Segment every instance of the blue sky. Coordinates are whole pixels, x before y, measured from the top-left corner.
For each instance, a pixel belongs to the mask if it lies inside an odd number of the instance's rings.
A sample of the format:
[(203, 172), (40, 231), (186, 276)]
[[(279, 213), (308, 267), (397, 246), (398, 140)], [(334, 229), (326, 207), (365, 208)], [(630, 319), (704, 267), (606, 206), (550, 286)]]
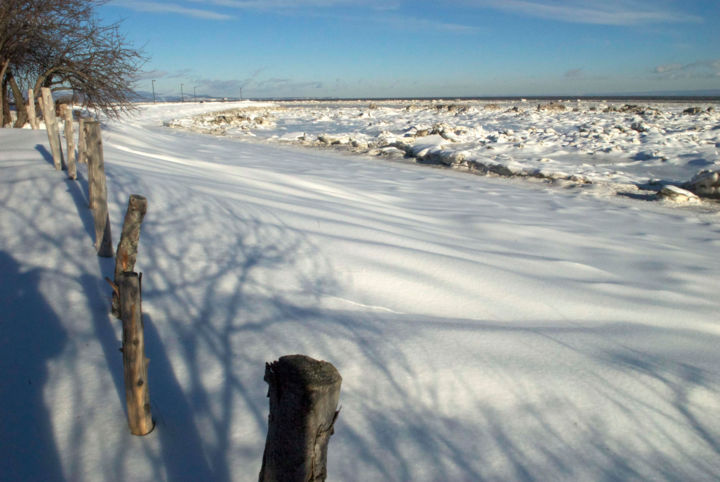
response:
[(186, 95), (240, 96), (251, 97), (406, 97), (429, 96), (571, 95), (720, 89), (720, 0), (456, 0), (442, 1), (366, 0), (113, 0), (98, 11), (105, 22), (122, 20), (122, 32), (149, 57), (136, 89), (150, 92), (153, 78), (159, 95), (179, 96), (181, 83)]

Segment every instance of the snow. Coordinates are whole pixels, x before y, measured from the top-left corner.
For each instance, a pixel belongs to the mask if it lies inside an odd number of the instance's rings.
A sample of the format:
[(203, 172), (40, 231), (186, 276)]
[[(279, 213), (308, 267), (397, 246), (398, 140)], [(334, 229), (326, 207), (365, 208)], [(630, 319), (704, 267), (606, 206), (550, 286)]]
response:
[[(5, 480), (256, 480), (266, 433), (267, 405), (264, 363), (298, 352), (334, 363), (343, 377), (340, 414), (329, 450), (329, 480), (602, 480), (647, 479), (710, 480), (720, 474), (720, 298), (720, 213), (709, 201), (683, 206), (601, 195), (594, 191), (467, 174), (410, 164), (228, 135), (219, 137), (163, 127), (168, 121), (229, 108), (267, 108), (250, 102), (234, 104), (144, 104), (135, 118), (105, 122), (103, 131), (112, 231), (117, 237), (130, 193), (146, 195), (150, 206), (142, 229), (137, 267), (143, 274), (143, 302), (152, 407), (158, 426), (148, 437), (130, 436), (125, 421), (119, 322), (109, 315), (110, 290), (103, 277), (112, 275), (113, 261), (95, 256), (84, 165), (76, 182), (52, 168), (45, 131), (0, 129), (0, 293), (2, 310), (0, 344), (0, 472)], [(570, 172), (572, 152), (550, 156), (546, 151), (562, 151), (555, 138), (533, 155), (564, 160), (561, 168)], [(681, 139), (661, 149), (667, 158), (682, 158)], [(538, 136), (556, 136), (564, 127), (548, 120)], [(289, 132), (313, 133), (314, 123), (300, 120)], [(324, 130), (329, 132), (340, 114), (328, 108)], [(510, 137), (527, 128), (508, 123)], [(716, 131), (703, 130), (697, 139), (707, 141)], [(367, 111), (377, 120), (383, 107)], [(711, 156), (705, 149), (692, 158)], [(623, 153), (635, 150), (622, 142)]]

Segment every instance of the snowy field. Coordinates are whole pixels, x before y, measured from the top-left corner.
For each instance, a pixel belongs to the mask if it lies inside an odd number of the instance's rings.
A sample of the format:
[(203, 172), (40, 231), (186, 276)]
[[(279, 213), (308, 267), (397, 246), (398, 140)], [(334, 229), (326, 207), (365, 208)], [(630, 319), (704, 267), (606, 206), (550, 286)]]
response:
[[(718, 480), (720, 474), (720, 214), (713, 204), (680, 207), (621, 196), (604, 196), (583, 188), (479, 176), (382, 158), (209, 135), (162, 126), (173, 119), (187, 119), (211, 110), (267, 108), (253, 103), (142, 105), (137, 117), (104, 123), (103, 136), (111, 218), (116, 243), (129, 194), (139, 193), (149, 198), (136, 269), (143, 272), (143, 311), (149, 357), (149, 387), (157, 428), (147, 437), (130, 436), (125, 420), (119, 322), (109, 315), (110, 289), (102, 277), (112, 276), (113, 261), (95, 257), (84, 166), (79, 181), (53, 170), (45, 131), (0, 129), (0, 479), (30, 481), (257, 480), (265, 440), (268, 402), (264, 363), (295, 352), (332, 362), (343, 376), (342, 409), (330, 441), (328, 479), (342, 481), (476, 481), (476, 480)], [(700, 168), (717, 165), (717, 113), (686, 115), (671, 111), (663, 134), (631, 129), (611, 134), (614, 121), (600, 114), (589, 128), (610, 139), (585, 138), (578, 131), (575, 147), (541, 143), (544, 135), (566, 137), (572, 128), (528, 110), (491, 149), (474, 141), (452, 143), (476, 155), (492, 150), (498, 163), (504, 152), (523, 168), (537, 156), (570, 175), (602, 176), (623, 182), (649, 178), (685, 180)], [(267, 130), (329, 134), (334, 122), (316, 123), (290, 116)], [(611, 146), (614, 138), (622, 148), (573, 165), (570, 160), (584, 142)], [(667, 161), (625, 159), (653, 146), (642, 145), (650, 135)], [(709, 117), (686, 146), (691, 123)], [(518, 137), (532, 153), (525, 158), (510, 139)], [(327, 110), (327, 118), (352, 119), (345, 111)], [(667, 167), (668, 171), (641, 171), (639, 166)], [(499, 129), (483, 124), (486, 139)], [(522, 139), (537, 120), (536, 133)], [(380, 117), (381, 105), (367, 115)]]
[(586, 100), (557, 101), (407, 100), (391, 101), (345, 101), (283, 102), (218, 113), (175, 119), (167, 125), (218, 135), (313, 146), (325, 146), (383, 157), (411, 159), (418, 163), (443, 165), (466, 171), (543, 179), (558, 183), (593, 184), (592, 188), (630, 193), (639, 189), (657, 190), (664, 184), (682, 185), (703, 169), (716, 170), (720, 168), (720, 102), (690, 103), (686, 101), (668, 101), (649, 104), (645, 100), (620, 102)]

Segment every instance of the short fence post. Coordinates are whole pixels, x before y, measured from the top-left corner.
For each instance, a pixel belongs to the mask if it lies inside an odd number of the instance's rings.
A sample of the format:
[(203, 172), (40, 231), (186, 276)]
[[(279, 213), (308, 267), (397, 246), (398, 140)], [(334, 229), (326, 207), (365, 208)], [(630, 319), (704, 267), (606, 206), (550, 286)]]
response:
[(85, 118), (81, 116), (79, 119), (78, 148), (78, 163), (87, 163), (86, 149), (85, 130)]
[(50, 89), (44, 86), (41, 90), (43, 103), (43, 114), (46, 126), (49, 141), (53, 158), (54, 165), (56, 170), (62, 170), (62, 152), (60, 142), (59, 132), (54, 103)]
[[(147, 211), (147, 199), (141, 195), (132, 194), (129, 199), (128, 206), (124, 220), (120, 240), (117, 247), (114, 277), (114, 285), (118, 291), (120, 280), (124, 272), (132, 272), (136, 263), (141, 224)], [(117, 291), (113, 291), (112, 302), (112, 314), (117, 317), (121, 317), (120, 302), (120, 297)]]
[(27, 109), (28, 113), (29, 121), (33, 130), (37, 130), (39, 127), (35, 107), (35, 103), (34, 92), (32, 88), (28, 88), (28, 104)]
[(76, 166), (74, 133), (73, 122), (73, 110), (70, 105), (66, 105), (63, 107), (64, 121), (65, 119), (64, 127), (67, 150), (67, 159), (68, 177), (73, 180), (77, 179), (77, 173)]
[(88, 167), (89, 203), (94, 215), (95, 227), (95, 246), (99, 257), (113, 257), (113, 252), (109, 216), (107, 205), (107, 192), (100, 125), (98, 121), (85, 121)]
[(268, 396), (270, 407), (267, 438), (259, 478), (260, 482), (273, 481), (291, 482), (324, 481), (327, 476), (327, 447), (338, 413), (337, 408), (342, 378), (333, 365), (324, 361), (318, 361), (303, 355), (282, 356), (278, 361), (266, 365), (264, 380), (269, 384)]
[(145, 356), (141, 301), (141, 276), (134, 272), (125, 272), (120, 276), (121, 316), (123, 328), (122, 345), (124, 376), (128, 422), (131, 433), (135, 435), (145, 435), (152, 431), (154, 425), (152, 420), (148, 385), (147, 368), (149, 360)]

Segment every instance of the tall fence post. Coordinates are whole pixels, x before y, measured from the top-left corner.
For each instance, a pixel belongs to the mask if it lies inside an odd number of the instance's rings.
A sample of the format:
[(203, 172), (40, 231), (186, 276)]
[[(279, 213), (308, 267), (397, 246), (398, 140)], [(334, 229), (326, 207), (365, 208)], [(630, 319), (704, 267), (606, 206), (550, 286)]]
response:
[(45, 122), (52, 155), (54, 164), (56, 170), (62, 170), (62, 152), (60, 142), (59, 131), (52, 94), (49, 88), (43, 87), (41, 89), (43, 104), (43, 114)]
[(147, 211), (147, 198), (136, 194), (132, 194), (129, 199), (128, 206), (124, 220), (120, 240), (117, 247), (116, 254), (114, 278), (114, 288), (119, 291), (113, 291), (112, 304), (112, 314), (117, 317), (121, 317), (119, 289), (119, 282), (124, 272), (133, 272), (137, 256), (141, 224)]
[(35, 101), (34, 92), (32, 88), (28, 88), (28, 104), (27, 109), (28, 113), (29, 121), (33, 130), (37, 130), (39, 128), (38, 121), (35, 108)]
[(73, 122), (73, 110), (71, 105), (63, 105), (64, 122), (64, 128), (67, 150), (67, 161), (68, 177), (73, 180), (77, 179), (74, 133)]
[(89, 203), (94, 215), (95, 229), (95, 246), (99, 257), (113, 257), (112, 241), (107, 203), (107, 192), (100, 123), (94, 120), (85, 122), (88, 166)]
[(259, 480), (263, 482), (277, 481), (288, 482), (324, 481), (327, 476), (327, 447), (338, 413), (337, 408), (342, 378), (334, 366), (328, 362), (315, 360), (303, 355), (282, 356), (278, 361), (266, 365), (264, 380), (269, 384), (268, 396), (270, 408), (267, 437)]
[(131, 433), (135, 435), (145, 435), (152, 431), (154, 425), (152, 420), (149, 394), (147, 368), (149, 360), (145, 356), (141, 301), (141, 276), (134, 272), (125, 272), (120, 276), (121, 316), (123, 328), (122, 345), (124, 376), (128, 423)]

